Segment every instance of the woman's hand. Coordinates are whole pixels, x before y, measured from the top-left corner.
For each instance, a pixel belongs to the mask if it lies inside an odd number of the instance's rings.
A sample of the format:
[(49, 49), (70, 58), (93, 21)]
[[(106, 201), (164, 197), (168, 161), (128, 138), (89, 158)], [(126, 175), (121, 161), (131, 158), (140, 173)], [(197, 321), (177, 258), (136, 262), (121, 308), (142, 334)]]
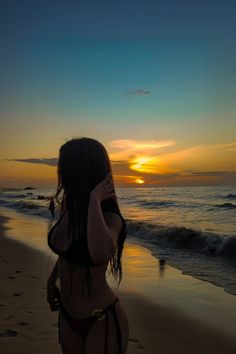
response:
[(103, 181), (96, 185), (96, 186), (92, 191), (90, 195), (90, 197), (94, 198), (100, 202), (104, 201), (103, 200), (116, 197), (116, 195), (114, 191), (114, 187), (112, 179), (111, 173), (109, 172)]
[(60, 297), (60, 293), (59, 289), (56, 285), (54, 281), (52, 281), (49, 277), (47, 284), (47, 302), (49, 303), (51, 311), (56, 311), (59, 309)]

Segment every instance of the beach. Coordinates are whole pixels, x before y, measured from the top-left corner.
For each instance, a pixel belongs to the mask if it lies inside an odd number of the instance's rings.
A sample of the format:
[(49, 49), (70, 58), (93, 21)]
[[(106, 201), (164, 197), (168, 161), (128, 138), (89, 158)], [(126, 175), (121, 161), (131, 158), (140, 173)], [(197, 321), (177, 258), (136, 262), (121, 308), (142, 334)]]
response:
[[(123, 257), (123, 268), (124, 276), (120, 287), (117, 292), (126, 310), (130, 328), (128, 354), (144, 353), (151, 354), (236, 354), (236, 332), (233, 326), (236, 315), (236, 297), (226, 293), (221, 288), (183, 274), (178, 270), (168, 265), (158, 267), (158, 259), (152, 256), (150, 251), (138, 245), (127, 242), (125, 246)], [(46, 354), (62, 353), (58, 343), (57, 322), (58, 312), (51, 312), (46, 299), (46, 285), (48, 270), (53, 264), (53, 258), (42, 249), (37, 249), (37, 239), (35, 243), (35, 247), (27, 245), (23, 238), (19, 240), (22, 231), (16, 221), (16, 212), (12, 217), (2, 209), (0, 221), (0, 260), (1, 264), (0, 317), (0, 332), (1, 354), (25, 353)], [(36, 223), (45, 231), (47, 226), (40, 224), (40, 218), (31, 219)], [(26, 228), (27, 220), (22, 216)], [(27, 225), (29, 230), (33, 225)], [(35, 229), (31, 229), (33, 235)]]

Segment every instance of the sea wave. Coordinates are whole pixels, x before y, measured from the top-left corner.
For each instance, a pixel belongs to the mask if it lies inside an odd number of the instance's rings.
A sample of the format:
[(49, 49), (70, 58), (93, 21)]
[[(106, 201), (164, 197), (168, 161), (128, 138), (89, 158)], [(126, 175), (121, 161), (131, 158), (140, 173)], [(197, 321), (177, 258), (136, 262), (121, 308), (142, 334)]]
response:
[(156, 246), (161, 247), (178, 248), (213, 255), (221, 255), (227, 257), (236, 256), (236, 237), (231, 235), (227, 236), (218, 235), (210, 232), (206, 233), (196, 229), (177, 226), (169, 226), (152, 224), (141, 221), (128, 220), (127, 225), (128, 233), (136, 237), (144, 243), (149, 243)]
[(14, 187), (10, 188), (0, 187), (0, 190), (4, 192), (7, 191), (16, 191), (23, 190), (23, 188), (12, 188)]
[(137, 203), (142, 206), (148, 208), (158, 208), (167, 207), (186, 208), (195, 208), (199, 207), (199, 204), (195, 202), (196, 203), (182, 203), (179, 201), (167, 200), (163, 201), (153, 200), (149, 201), (143, 200), (137, 200)]
[(41, 207), (40, 205), (27, 201), (26, 202), (21, 200), (21, 201), (14, 203), (12, 203), (12, 207), (16, 207), (18, 209), (40, 209)]
[(223, 196), (224, 198), (229, 199), (236, 199), (236, 195), (234, 194), (228, 194), (225, 196)]
[[(142, 221), (127, 219), (128, 233), (140, 239), (144, 243), (150, 243), (155, 246), (162, 247), (177, 248), (206, 254), (223, 255), (224, 257), (231, 256), (236, 256), (236, 235), (227, 235), (223, 236), (212, 232), (203, 231), (199, 229), (182, 226), (166, 225)], [(12, 198), (8, 196), (0, 199), (0, 205), (6, 206), (29, 214), (37, 215), (42, 217), (51, 218), (51, 214), (49, 210), (49, 202), (46, 196), (42, 196), (42, 199), (35, 195), (20, 194)], [(153, 207), (157, 205), (166, 206), (170, 201), (149, 201), (141, 201), (144, 203)], [(231, 203), (223, 203), (215, 206), (218, 208), (235, 209), (236, 205)], [(59, 211), (56, 206), (55, 212), (56, 218), (59, 214)], [(26, 196), (29, 198), (23, 197), (21, 196)]]
[(2, 197), (10, 199), (21, 199), (29, 196), (25, 194), (8, 194), (4, 193), (3, 195), (0, 195)]
[(165, 207), (174, 206), (176, 203), (172, 201), (148, 201), (140, 200), (142, 201), (138, 201), (139, 205), (150, 208), (157, 207), (163, 207), (163, 206)]
[(236, 207), (236, 205), (231, 203), (225, 203), (221, 204), (217, 204), (213, 206), (217, 208), (231, 209), (235, 209)]
[[(41, 200), (39, 201), (36, 197), (35, 199), (31, 198), (31, 199), (18, 200), (16, 199), (12, 200), (7, 198), (8, 199), (0, 199), (0, 205), (8, 207), (15, 210), (29, 214), (36, 215), (42, 217), (51, 218), (51, 214), (48, 208), (49, 208), (49, 204), (48, 200)], [(58, 217), (60, 211), (56, 209), (55, 212), (55, 217)]]

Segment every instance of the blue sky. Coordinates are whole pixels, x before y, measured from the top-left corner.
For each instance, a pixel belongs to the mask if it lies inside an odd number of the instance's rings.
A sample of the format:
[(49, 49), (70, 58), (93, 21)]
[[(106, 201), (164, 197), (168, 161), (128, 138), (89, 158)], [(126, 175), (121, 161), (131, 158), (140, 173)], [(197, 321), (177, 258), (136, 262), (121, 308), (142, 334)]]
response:
[[(15, 91), (15, 99), (23, 104), (48, 105), (58, 105), (58, 109), (86, 109), (89, 105), (92, 112), (104, 109), (110, 110), (116, 106), (123, 110), (132, 109), (131, 100), (124, 99), (124, 92), (128, 90), (145, 89), (152, 93), (148, 99), (135, 101), (136, 110), (150, 106), (150, 113), (158, 107), (159, 112), (171, 116), (175, 110), (176, 114), (187, 114), (208, 109), (215, 97), (227, 95), (227, 89), (232, 87), (235, 76), (234, 60), (235, 56), (235, 6), (233, 1), (85, 1), (23, 1), (6, 2), (2, 10), (3, 61), (1, 66), (3, 79), (1, 89), (6, 95)], [(166, 103), (171, 102), (172, 109)]]

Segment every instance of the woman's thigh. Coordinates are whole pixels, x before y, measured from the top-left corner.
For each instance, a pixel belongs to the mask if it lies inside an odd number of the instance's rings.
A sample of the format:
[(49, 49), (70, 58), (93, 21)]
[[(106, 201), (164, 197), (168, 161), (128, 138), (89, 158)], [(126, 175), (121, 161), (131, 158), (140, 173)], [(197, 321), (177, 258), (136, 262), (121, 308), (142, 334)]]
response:
[[(97, 321), (90, 331), (86, 341), (86, 354), (105, 354), (105, 340), (106, 320), (104, 319), (101, 321)], [(126, 314), (122, 305), (119, 300), (119, 302), (115, 304), (115, 308), (120, 328), (121, 332), (121, 353), (124, 354), (127, 352), (129, 332), (129, 327), (127, 318)], [(113, 316), (112, 311), (108, 311), (108, 334), (107, 339), (108, 337), (108, 354), (119, 354), (119, 349), (117, 333), (117, 328), (115, 320)]]
[(85, 354), (83, 344), (84, 340), (72, 329), (66, 319), (64, 317), (62, 312), (60, 315), (59, 327), (60, 335), (60, 339), (62, 351), (63, 354)]

